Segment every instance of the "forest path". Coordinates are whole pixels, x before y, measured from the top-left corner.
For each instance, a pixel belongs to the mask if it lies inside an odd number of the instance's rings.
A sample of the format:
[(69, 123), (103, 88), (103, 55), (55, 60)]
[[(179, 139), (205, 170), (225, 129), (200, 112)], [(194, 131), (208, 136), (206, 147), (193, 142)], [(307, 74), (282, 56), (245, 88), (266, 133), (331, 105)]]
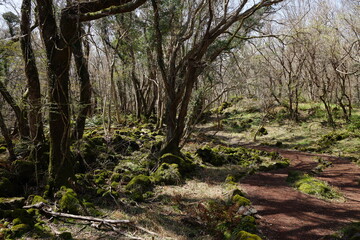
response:
[[(282, 156), (291, 160), (291, 164), (289, 168), (275, 170), (270, 172), (261, 172), (243, 179), (240, 183), (243, 190), (248, 194), (248, 198), (252, 201), (259, 214), (262, 218), (260, 221), (260, 228), (265, 236), (270, 240), (316, 240), (337, 230), (343, 225), (352, 221), (360, 221), (360, 167), (344, 158), (318, 154), (288, 150), (265, 146), (258, 146), (251, 144), (243, 144), (235, 137), (230, 137), (227, 142), (235, 146), (242, 146), (262, 150), (279, 152)], [(319, 164), (315, 159), (319, 157), (332, 162), (333, 166), (325, 169), (323, 172), (319, 173), (316, 177), (327, 182), (341, 191), (345, 198), (346, 202), (328, 202), (300, 192), (295, 190), (286, 183), (286, 179), (289, 171), (294, 170), (298, 170), (308, 172)], [(222, 136), (220, 132), (217, 135), (225, 138), (230, 136)]]

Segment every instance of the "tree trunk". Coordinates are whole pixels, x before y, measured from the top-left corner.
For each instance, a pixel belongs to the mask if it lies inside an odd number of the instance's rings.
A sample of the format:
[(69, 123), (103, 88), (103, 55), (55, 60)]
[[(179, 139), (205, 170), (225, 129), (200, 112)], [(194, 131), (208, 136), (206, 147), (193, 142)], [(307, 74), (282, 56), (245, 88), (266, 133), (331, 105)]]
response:
[(25, 73), (27, 78), (28, 86), (29, 113), (29, 119), (30, 135), (31, 139), (35, 144), (44, 141), (44, 137), (42, 117), (41, 110), (41, 98), (39, 76), (37, 68), (34, 53), (31, 44), (31, 31), (30, 27), (31, 11), (31, 0), (23, 0), (21, 11), (21, 26), (20, 24), (22, 38), (20, 38), (21, 46), (23, 57), (25, 64)]
[(29, 136), (29, 128), (27, 122), (27, 118), (26, 113), (27, 112), (20, 108), (20, 107), (15, 101), (7, 89), (2, 81), (0, 81), (0, 92), (5, 100), (11, 107), (15, 113), (16, 119), (18, 122), (18, 127), (21, 139), (27, 139)]
[(69, 157), (70, 147), (70, 140), (69, 136), (70, 124), (69, 97), (69, 68), (71, 56), (71, 51), (70, 47), (67, 43), (72, 42), (72, 38), (77, 36), (76, 24), (71, 19), (61, 18), (61, 28), (62, 32), (61, 36), (58, 35), (56, 22), (52, 2), (51, 0), (37, 0), (39, 24), (42, 37), (45, 45), (48, 63), (47, 67), (49, 90), (49, 117), (50, 139), (49, 174), (49, 182), (54, 187), (59, 187), (63, 185), (68, 185), (68, 179), (74, 175), (73, 169), (74, 163)]
[(15, 155), (13, 147), (13, 143), (11, 139), (10, 135), (6, 126), (5, 121), (1, 112), (1, 109), (0, 111), (0, 128), (1, 132), (4, 137), (7, 147), (9, 154), (9, 158), (10, 160), (14, 160), (16, 159), (16, 155)]
[(72, 133), (72, 140), (78, 140), (82, 138), (84, 132), (86, 119), (91, 107), (91, 98), (92, 92), (89, 73), (88, 68), (88, 64), (84, 56), (81, 35), (81, 31), (79, 31), (78, 38), (72, 47), (74, 59), (75, 60), (77, 75), (79, 79), (81, 84), (80, 89), (80, 107), (75, 126)]

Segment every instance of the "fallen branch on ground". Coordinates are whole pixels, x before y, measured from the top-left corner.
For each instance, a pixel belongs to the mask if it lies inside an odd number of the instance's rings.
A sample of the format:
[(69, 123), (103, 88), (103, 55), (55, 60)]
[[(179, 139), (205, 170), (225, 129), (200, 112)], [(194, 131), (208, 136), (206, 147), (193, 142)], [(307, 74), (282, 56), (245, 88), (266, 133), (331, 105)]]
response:
[(134, 237), (123, 232), (116, 228), (114, 225), (119, 224), (126, 224), (132, 226), (149, 234), (154, 235), (158, 235), (158, 234), (140, 226), (139, 226), (132, 221), (124, 219), (120, 220), (108, 219), (99, 218), (88, 216), (77, 215), (58, 212), (53, 211), (49, 205), (45, 203), (41, 202), (33, 205), (29, 205), (22, 207), (25, 209), (35, 208), (45, 213), (55, 217), (71, 218), (72, 219), (88, 221), (93, 222), (98, 222), (107, 226), (109, 226), (115, 231), (127, 237), (134, 239), (141, 239), (143, 238)]

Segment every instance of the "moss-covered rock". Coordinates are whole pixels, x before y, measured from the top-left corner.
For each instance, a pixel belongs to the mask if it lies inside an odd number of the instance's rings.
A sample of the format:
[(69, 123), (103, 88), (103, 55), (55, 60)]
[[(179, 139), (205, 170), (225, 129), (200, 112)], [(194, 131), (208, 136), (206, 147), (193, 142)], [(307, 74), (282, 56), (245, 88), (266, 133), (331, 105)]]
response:
[(219, 154), (209, 147), (205, 147), (197, 150), (196, 153), (200, 158), (203, 162), (209, 163), (213, 165), (214, 166), (221, 166), (227, 163), (228, 163), (225, 157), (220, 154)]
[(18, 224), (16, 225), (15, 225), (11, 228), (12, 236), (16, 238), (19, 238), (20, 237), (27, 232), (31, 230), (31, 226), (27, 224)]
[(239, 232), (234, 232), (231, 237), (232, 240), (262, 240), (258, 235), (249, 233), (250, 232), (242, 231), (237, 231)]
[(9, 210), (17, 208), (20, 208), (24, 206), (25, 200), (23, 197), (15, 197), (11, 198), (0, 198), (0, 209), (3, 210)]
[(77, 195), (72, 189), (64, 186), (60, 188), (60, 190), (54, 195), (59, 198), (60, 198), (59, 202), (59, 209), (60, 211), (69, 213), (74, 214), (80, 214), (81, 212), (81, 207), (79, 199), (78, 200)]
[(239, 206), (244, 206), (251, 205), (251, 201), (248, 199), (240, 195), (237, 194), (233, 196), (232, 199), (231, 198), (233, 204), (235, 204)]
[(111, 143), (113, 147), (115, 152), (118, 153), (125, 155), (126, 155), (132, 152), (137, 151), (141, 148), (140, 147), (135, 140), (136, 139), (130, 140), (132, 139), (127, 139), (130, 137), (125, 138), (124, 136), (116, 135), (115, 135)]
[(0, 154), (6, 152), (6, 147), (4, 146), (0, 146)]
[(177, 164), (178, 166), (178, 168), (181, 174), (187, 174), (193, 172), (196, 166), (189, 158), (179, 156), (169, 153), (162, 155), (160, 159), (159, 160), (162, 165), (162, 163), (173, 164)]
[(143, 193), (144, 194), (149, 191), (152, 190), (153, 186), (152, 181), (151, 183), (150, 177), (142, 174), (135, 177), (126, 185), (126, 189), (129, 193), (131, 198), (136, 201), (143, 201), (144, 199)]
[(236, 229), (244, 231), (251, 233), (255, 233), (257, 232), (256, 221), (254, 217), (252, 216), (243, 216), (241, 220)]
[(325, 182), (298, 171), (291, 171), (288, 173), (287, 182), (289, 183), (300, 191), (307, 194), (314, 195), (319, 198), (330, 200), (336, 199), (340, 199), (342, 198), (342, 194), (338, 192), (330, 186)]
[(153, 180), (156, 184), (160, 184), (159, 183), (172, 185), (173, 184), (177, 184), (181, 182), (181, 175), (179, 171), (178, 166), (179, 165), (175, 164), (162, 163), (158, 169), (151, 175)]
[(14, 219), (18, 219), (14, 222), (18, 223), (22, 223), (27, 224), (31, 226), (33, 226), (34, 222), (34, 220), (31, 214), (27, 211), (24, 209), (16, 209), (12, 210), (0, 210), (0, 218), (7, 219), (13, 221)]
[(47, 203), (49, 202), (42, 197), (43, 196), (36, 195), (32, 195), (31, 197), (30, 195), (28, 199), (31, 199), (31, 203), (32, 205), (43, 202), (43, 203)]

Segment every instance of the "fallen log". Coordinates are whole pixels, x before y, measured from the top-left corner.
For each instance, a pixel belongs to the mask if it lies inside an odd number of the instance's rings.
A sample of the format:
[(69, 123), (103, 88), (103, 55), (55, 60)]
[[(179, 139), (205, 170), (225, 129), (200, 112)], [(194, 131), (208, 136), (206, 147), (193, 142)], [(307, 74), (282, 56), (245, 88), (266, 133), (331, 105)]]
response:
[(60, 217), (93, 222), (98, 222), (107, 226), (109, 226), (116, 232), (133, 239), (141, 239), (143, 238), (134, 237), (123, 232), (116, 228), (114, 225), (119, 224), (126, 224), (134, 227), (149, 234), (157, 236), (158, 234), (140, 226), (139, 226), (132, 221), (124, 219), (118, 220), (110, 219), (98, 218), (90, 216), (85, 216), (72, 214), (57, 212), (53, 211), (51, 207), (47, 204), (43, 202), (41, 202), (36, 204), (24, 206), (23, 208), (26, 209), (34, 208), (38, 209), (46, 214), (50, 215), (54, 217)]

